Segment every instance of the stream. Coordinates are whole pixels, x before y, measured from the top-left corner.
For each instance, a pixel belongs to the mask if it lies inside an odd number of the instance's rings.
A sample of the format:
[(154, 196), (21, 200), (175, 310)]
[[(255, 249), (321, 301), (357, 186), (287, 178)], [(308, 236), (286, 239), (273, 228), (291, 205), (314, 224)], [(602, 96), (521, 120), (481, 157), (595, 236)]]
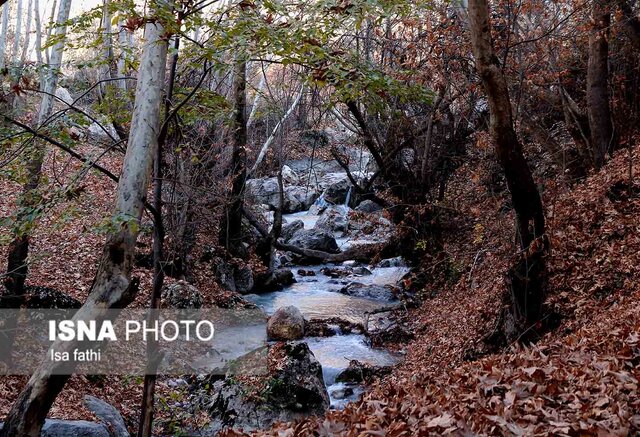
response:
[[(338, 279), (331, 278), (320, 271), (326, 267), (340, 267), (340, 265), (323, 264), (314, 266), (289, 266), (294, 273), (297, 282), (277, 292), (246, 295), (247, 299), (254, 303), (267, 314), (271, 315), (280, 308), (291, 305), (296, 306), (307, 320), (337, 317), (353, 322), (365, 324), (366, 313), (395, 304), (392, 302), (346, 295), (338, 291), (351, 281), (367, 285), (373, 284), (378, 285), (397, 284), (404, 274), (409, 270), (405, 267), (383, 267), (365, 266), (372, 274), (358, 275), (354, 274)], [(364, 335), (339, 334), (331, 337), (308, 337), (304, 339), (322, 366), (324, 379), (329, 395), (332, 408), (341, 408), (349, 402), (358, 399), (364, 390), (360, 387), (350, 387), (354, 392), (345, 391), (345, 384), (336, 382), (337, 375), (348, 366), (351, 359), (375, 366), (389, 366), (397, 363), (400, 357), (386, 350), (373, 348), (368, 345)], [(307, 211), (282, 216), (287, 222), (302, 220), (305, 229), (313, 229), (320, 216)], [(369, 243), (374, 241), (335, 236), (341, 250), (345, 250), (354, 244)], [(304, 276), (298, 274), (301, 269), (308, 273)], [(349, 207), (343, 206), (345, 215), (349, 212)], [(345, 265), (354, 265), (348, 261)], [(316, 275), (310, 276), (310, 270)]]

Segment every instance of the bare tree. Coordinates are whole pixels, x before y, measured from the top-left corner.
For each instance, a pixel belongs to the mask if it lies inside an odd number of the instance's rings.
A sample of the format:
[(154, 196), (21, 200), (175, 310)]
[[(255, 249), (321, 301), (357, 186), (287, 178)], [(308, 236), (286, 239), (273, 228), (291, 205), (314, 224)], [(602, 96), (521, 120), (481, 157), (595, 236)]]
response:
[(517, 220), (516, 227), (516, 237), (519, 243), (522, 258), (510, 272), (515, 329), (521, 332), (535, 324), (539, 320), (543, 299), (543, 277), (544, 269), (543, 254), (546, 244), (537, 244), (540, 237), (544, 243), (545, 221), (542, 202), (531, 172), (522, 152), (522, 146), (514, 130), (511, 103), (507, 83), (498, 59), (494, 52), (489, 15), (489, 6), (487, 0), (469, 0), (468, 5), (470, 34), (476, 66), (488, 97), (490, 114), (490, 131), (495, 143), (496, 154), (505, 174)]
[(5, 67), (6, 40), (7, 33), (8, 29), (9, 16), (10, 8), (8, 3), (2, 5), (2, 23), (0, 31), (0, 70), (3, 70)]
[(235, 255), (242, 256), (244, 249), (242, 245), (242, 206), (247, 172), (246, 165), (246, 146), (247, 138), (246, 115), (246, 70), (247, 65), (245, 60), (237, 60), (233, 83), (234, 97), (233, 152), (231, 167), (232, 185), (229, 203), (223, 212), (220, 228), (220, 243)]
[(587, 107), (591, 138), (591, 144), (593, 152), (595, 165), (599, 167), (603, 165), (607, 154), (611, 149), (614, 139), (614, 132), (610, 107), (608, 85), (609, 69), (608, 65), (609, 31), (611, 20), (610, 6), (609, 1), (601, 2), (596, 0), (592, 4), (592, 14), (593, 28), (589, 36), (589, 58), (587, 76)]

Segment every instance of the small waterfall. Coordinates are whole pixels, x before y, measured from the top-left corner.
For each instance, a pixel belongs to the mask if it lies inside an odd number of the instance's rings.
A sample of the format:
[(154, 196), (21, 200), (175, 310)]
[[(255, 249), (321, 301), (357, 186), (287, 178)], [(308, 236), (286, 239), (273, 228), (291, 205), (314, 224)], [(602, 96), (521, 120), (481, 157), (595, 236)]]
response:
[(325, 196), (324, 191), (319, 198), (314, 202), (314, 205), (320, 208), (324, 208), (328, 206), (328, 204), (326, 200), (325, 201)]
[(344, 205), (347, 208), (349, 208), (353, 186), (349, 186), (345, 200)]

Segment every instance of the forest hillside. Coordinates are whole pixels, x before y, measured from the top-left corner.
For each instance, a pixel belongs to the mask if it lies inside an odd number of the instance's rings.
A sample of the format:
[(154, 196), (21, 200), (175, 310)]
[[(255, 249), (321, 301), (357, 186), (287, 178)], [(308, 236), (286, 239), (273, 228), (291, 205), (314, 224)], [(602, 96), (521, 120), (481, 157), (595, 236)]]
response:
[(548, 435), (621, 436), (640, 434), (640, 174), (640, 5), (628, 0), (499, 1), (434, 1), (322, 0), (306, 2), (257, 0), (151, 1), (0, 0), (0, 368), (0, 437), (273, 435), (278, 436)]

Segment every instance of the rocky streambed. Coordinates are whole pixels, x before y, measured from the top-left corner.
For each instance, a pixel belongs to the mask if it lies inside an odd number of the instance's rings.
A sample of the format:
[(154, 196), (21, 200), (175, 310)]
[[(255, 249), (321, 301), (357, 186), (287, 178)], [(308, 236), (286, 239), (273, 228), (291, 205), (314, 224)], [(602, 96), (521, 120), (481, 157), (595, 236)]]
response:
[[(265, 328), (267, 345), (259, 351), (268, 357), (269, 374), (255, 387), (255, 380), (248, 381), (233, 376), (216, 382), (209, 408), (214, 420), (208, 430), (214, 431), (226, 426), (257, 428), (268, 426), (275, 421), (291, 420), (310, 414), (320, 414), (328, 408), (342, 408), (348, 402), (358, 399), (364, 391), (363, 383), (370, 378), (387, 373), (402, 357), (385, 349), (373, 347), (370, 334), (377, 329), (384, 329), (386, 311), (398, 305), (398, 283), (409, 270), (400, 258), (384, 260), (373, 266), (350, 260), (334, 264), (309, 265), (309, 261), (287, 252), (279, 254), (280, 267), (292, 271), (294, 282), (277, 291), (263, 292), (258, 287), (245, 297), (270, 317)], [(382, 216), (380, 207), (367, 201), (353, 206), (350, 184), (345, 173), (334, 172), (325, 175), (313, 193), (303, 192), (301, 185), (284, 191), (295, 198), (299, 193), (304, 202), (289, 202), (289, 206), (303, 204), (302, 208), (286, 208), (291, 212), (283, 216), (284, 222), (282, 240), (289, 245), (332, 253), (343, 252), (355, 246), (381, 243), (393, 235), (393, 225)], [(275, 188), (272, 178), (252, 181), (250, 197), (254, 203), (270, 205)], [(273, 219), (268, 206), (257, 206), (263, 210), (266, 222)], [(295, 176), (292, 171), (287, 178), (291, 181)]]

